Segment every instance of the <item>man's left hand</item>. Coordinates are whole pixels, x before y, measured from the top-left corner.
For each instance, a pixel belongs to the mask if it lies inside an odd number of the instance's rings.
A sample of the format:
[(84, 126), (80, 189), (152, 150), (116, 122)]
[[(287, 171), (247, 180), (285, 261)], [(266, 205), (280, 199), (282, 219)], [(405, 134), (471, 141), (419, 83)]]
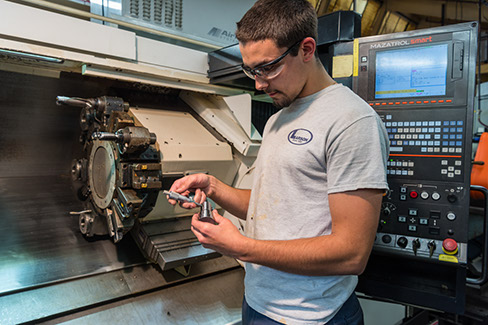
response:
[(193, 232), (202, 245), (202, 246), (216, 251), (224, 255), (235, 258), (239, 258), (243, 254), (247, 239), (249, 239), (240, 233), (236, 226), (229, 220), (220, 215), (216, 210), (212, 210), (213, 216), (217, 224), (213, 224), (208, 222), (199, 221), (199, 215), (195, 214), (192, 219), (191, 228)]

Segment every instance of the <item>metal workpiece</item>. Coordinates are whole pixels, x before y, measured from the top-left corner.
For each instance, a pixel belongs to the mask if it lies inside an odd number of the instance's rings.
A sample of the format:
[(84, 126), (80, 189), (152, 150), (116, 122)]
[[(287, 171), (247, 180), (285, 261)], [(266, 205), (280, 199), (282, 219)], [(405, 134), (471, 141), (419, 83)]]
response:
[(212, 213), (213, 209), (211, 204), (207, 198), (203, 203), (201, 207), (201, 210), (199, 216), (199, 220), (205, 222), (214, 223), (212, 224), (217, 224), (214, 218)]

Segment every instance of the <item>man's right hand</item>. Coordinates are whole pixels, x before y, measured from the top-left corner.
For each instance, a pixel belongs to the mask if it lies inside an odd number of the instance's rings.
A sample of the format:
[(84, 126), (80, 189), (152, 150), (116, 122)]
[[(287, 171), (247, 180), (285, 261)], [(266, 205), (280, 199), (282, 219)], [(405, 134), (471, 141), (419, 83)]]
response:
[[(173, 191), (183, 195), (187, 196), (191, 193), (195, 193), (193, 200), (198, 203), (202, 204), (211, 194), (210, 192), (211, 178), (208, 174), (193, 174), (192, 175), (186, 176), (175, 181), (171, 186), (170, 191)], [(181, 202), (180, 206), (187, 209), (191, 209), (197, 206), (193, 203)], [(178, 202), (168, 198), (168, 202), (173, 205), (174, 205)]]

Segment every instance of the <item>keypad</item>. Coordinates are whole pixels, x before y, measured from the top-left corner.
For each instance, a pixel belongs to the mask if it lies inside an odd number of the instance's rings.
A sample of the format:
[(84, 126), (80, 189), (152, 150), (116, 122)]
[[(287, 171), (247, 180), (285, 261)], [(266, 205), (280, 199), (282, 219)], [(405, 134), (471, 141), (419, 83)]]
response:
[(462, 171), (462, 161), (460, 160), (456, 160), (453, 162), (448, 161), (450, 160), (441, 160), (440, 165), (441, 163), (441, 174), (443, 175), (447, 175), (448, 178), (452, 178), (456, 176), (461, 175)]
[(391, 153), (397, 153), (404, 152), (406, 148), (410, 148), (422, 154), (436, 153), (459, 154), (463, 152), (463, 131), (464, 133), (463, 121), (389, 121), (390, 115), (386, 117), (385, 125), (389, 136)]
[[(461, 120), (449, 120), (443, 121), (439, 120), (427, 121), (392, 121), (392, 115), (387, 115), (384, 123), (389, 137), (391, 154), (398, 154), (441, 155), (460, 155), (463, 153), (464, 133), (464, 122)], [(415, 163), (407, 159), (398, 159), (393, 155), (387, 163), (387, 173), (390, 175), (414, 176), (415, 172)], [(441, 166), (440, 173), (448, 178), (452, 178), (462, 174), (461, 160), (454, 162), (447, 163), (451, 165)], [(443, 159), (442, 164), (448, 161)]]

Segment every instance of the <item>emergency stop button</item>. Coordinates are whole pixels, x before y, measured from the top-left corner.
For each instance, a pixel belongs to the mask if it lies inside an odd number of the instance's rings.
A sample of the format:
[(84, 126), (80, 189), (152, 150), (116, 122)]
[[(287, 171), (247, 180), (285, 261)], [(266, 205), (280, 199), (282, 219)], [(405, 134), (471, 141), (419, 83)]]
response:
[(458, 250), (458, 246), (457, 242), (454, 239), (448, 238), (443, 241), (442, 248), (445, 254), (449, 255), (453, 255), (457, 254)]
[(418, 192), (414, 191), (411, 191), (409, 194), (409, 196), (413, 199), (414, 199), (418, 197)]

